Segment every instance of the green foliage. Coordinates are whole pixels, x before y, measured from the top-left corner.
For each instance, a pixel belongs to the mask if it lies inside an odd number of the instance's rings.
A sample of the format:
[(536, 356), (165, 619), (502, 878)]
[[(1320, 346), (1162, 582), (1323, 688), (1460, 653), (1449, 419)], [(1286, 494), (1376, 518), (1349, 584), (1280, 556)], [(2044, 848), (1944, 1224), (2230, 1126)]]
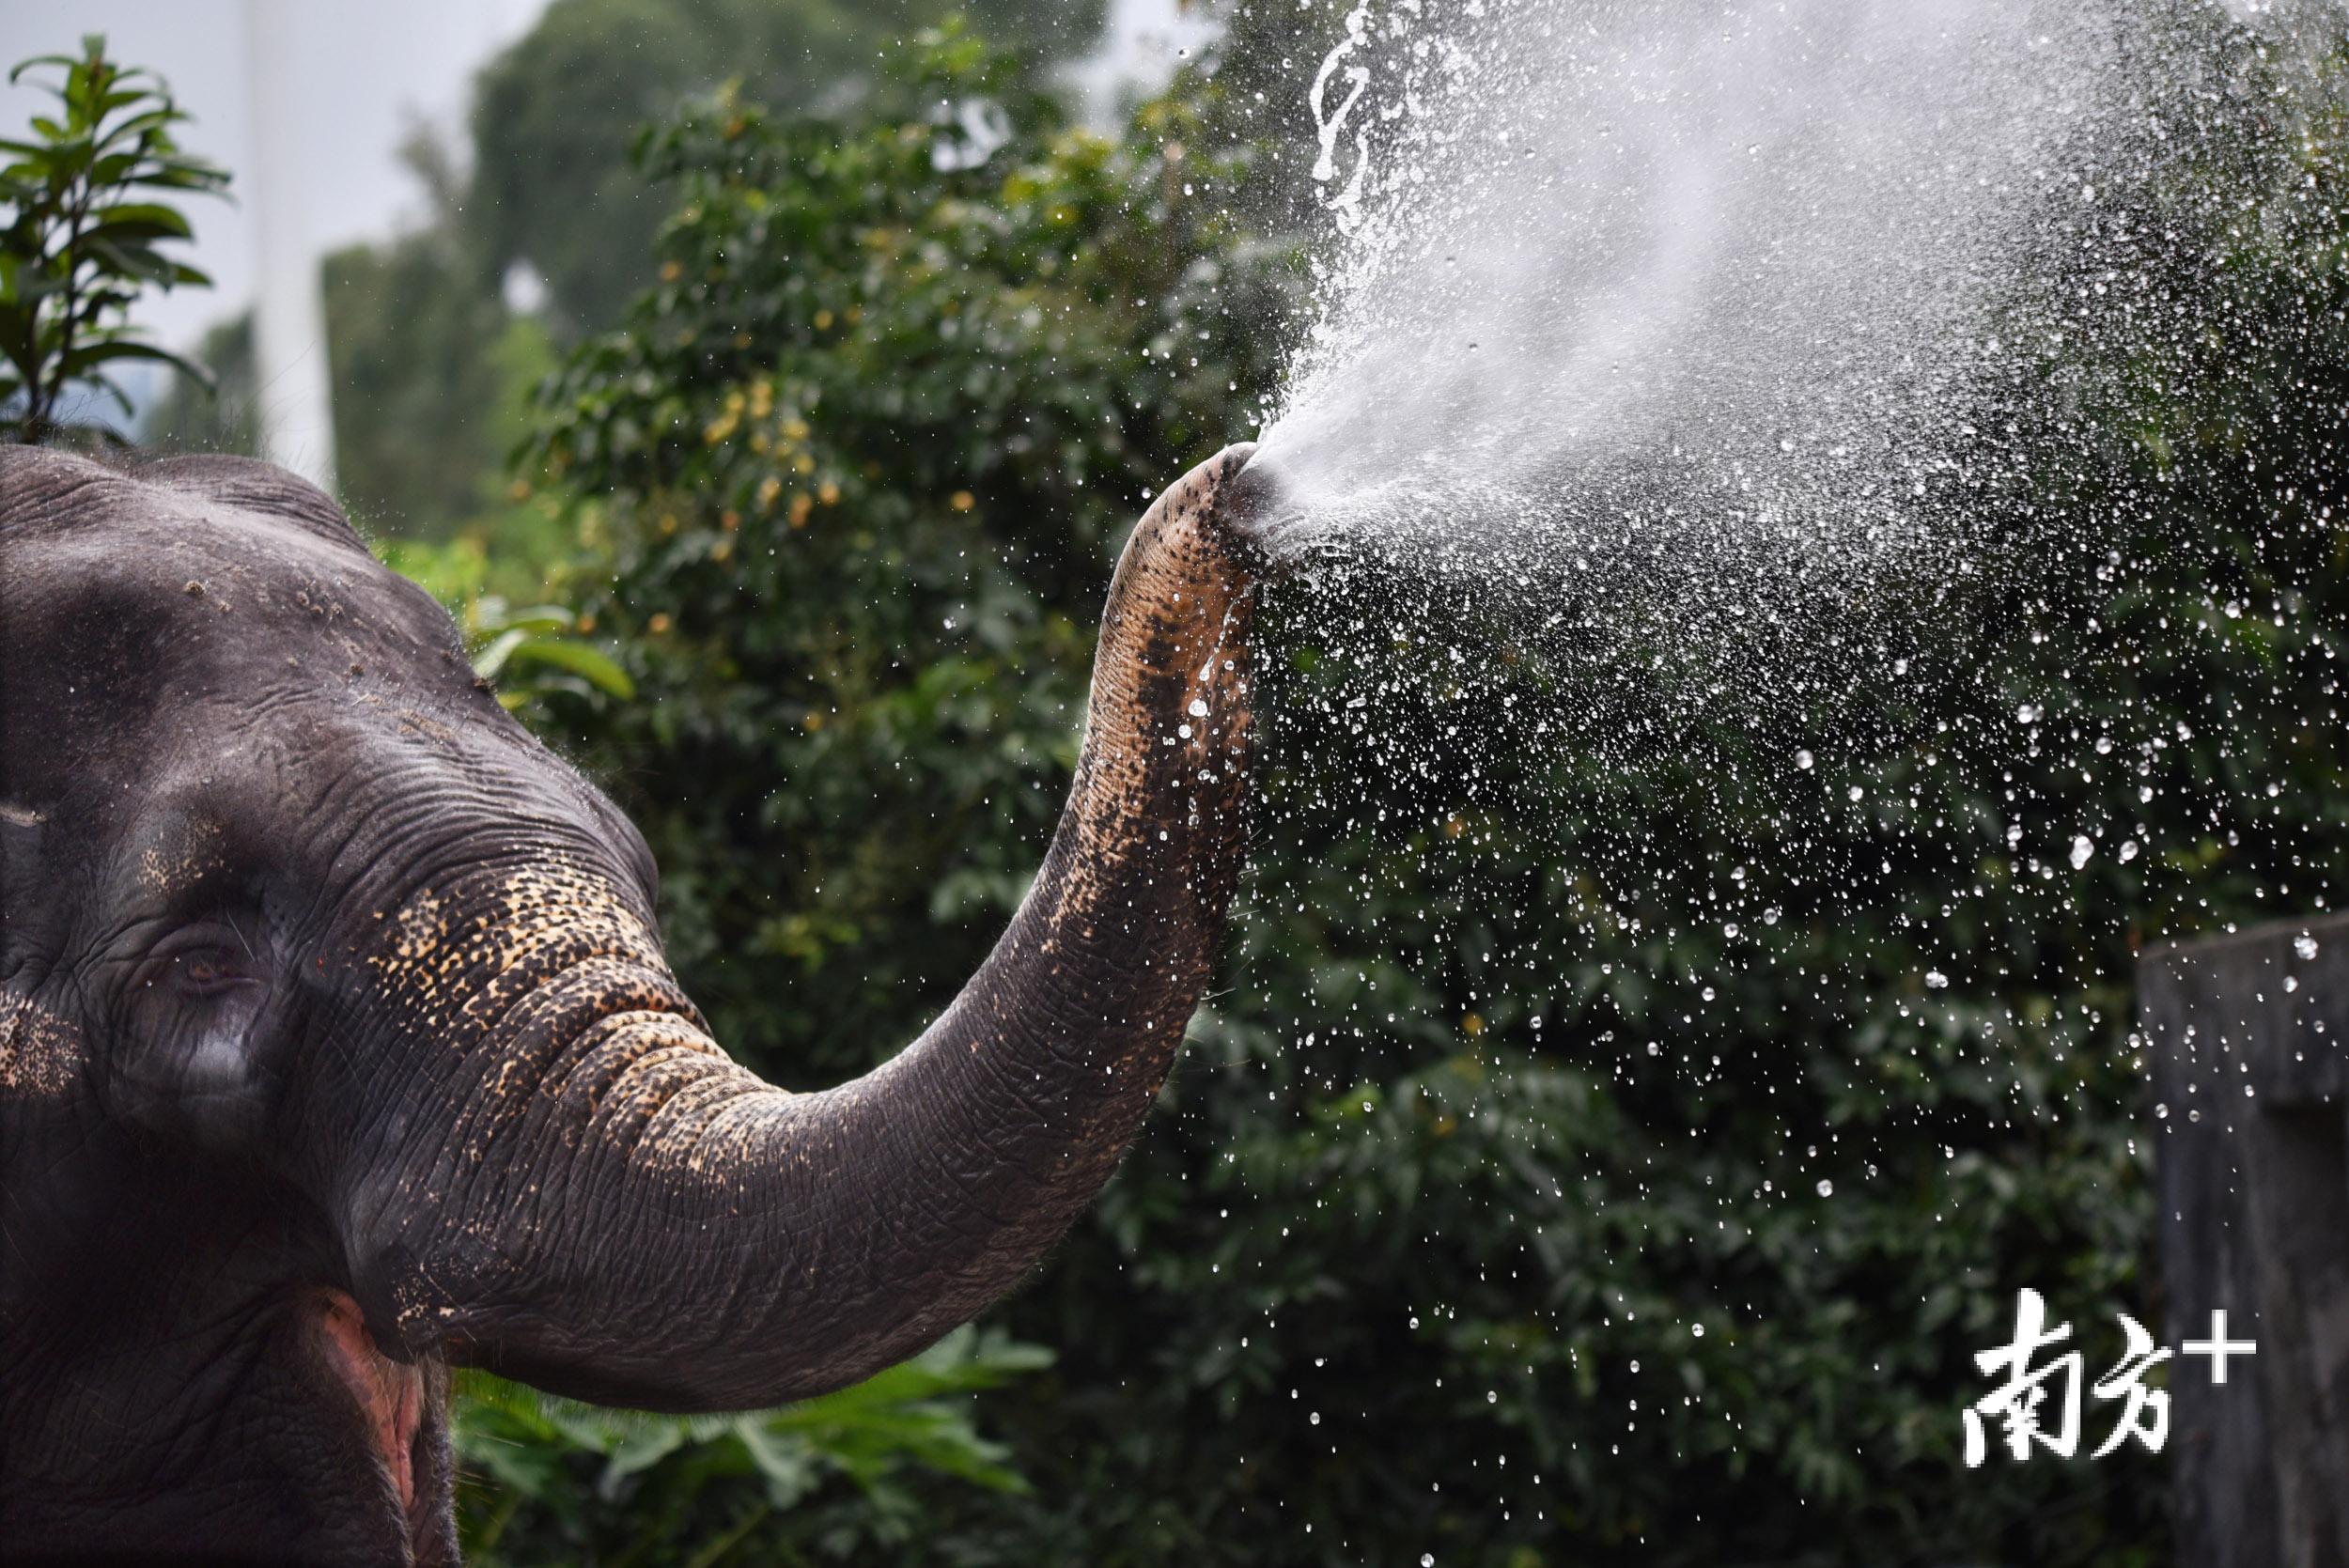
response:
[(31, 140), (0, 140), (0, 205), (8, 214), (0, 244), (0, 433), (27, 442), (90, 434), (119, 440), (108, 426), (68, 422), (67, 402), (77, 388), (110, 396), (127, 414), (132, 405), (113, 376), (125, 364), (162, 364), (200, 378), (198, 367), (143, 339), (127, 322), (127, 312), (144, 289), (209, 285), (209, 277), (170, 255), (169, 247), (191, 237), (189, 222), (164, 194), (222, 194), (228, 184), (226, 173), (179, 150), (171, 128), (186, 120), (159, 77), (107, 58), (101, 35), (89, 35), (80, 55), (42, 55), (14, 67), (11, 83), (38, 70), (60, 73), (39, 85), (57, 101), (57, 112), (34, 117)]
[(436, 144), (419, 136), (406, 149), (407, 160), (433, 195), (440, 218), (396, 241), (350, 248), (325, 260), (325, 302), (336, 382), (336, 446), (343, 500), (356, 520), (378, 536), (383, 559), (439, 596), (458, 620), (479, 675), (498, 682), (506, 706), (525, 711), (631, 697), (634, 683), (565, 606), (538, 602), (561, 591), (561, 573), (575, 547), (574, 532), (555, 502), (506, 476), (506, 458), (530, 430), (534, 391), (554, 366), (555, 354), (544, 327), (478, 292), (462, 212), (462, 193)]
[[(428, 197), (427, 221), (395, 239), (350, 246), (324, 259), (323, 303), (334, 383), (338, 483), (347, 508), (369, 531), (405, 540), (497, 539), (500, 559), (518, 554), (541, 568), (556, 558), (544, 527), (506, 497), (507, 456), (524, 433), (528, 393), (552, 365), (552, 342), (611, 324), (653, 274), (652, 238), (666, 207), (627, 155), (641, 124), (732, 77), (765, 101), (830, 113), (867, 113), (879, 97), (908, 108), (910, 84), (880, 78), (874, 62), (949, 8), (938, 0), (848, 5), (833, 0), (561, 0), (480, 73), (469, 170), (429, 132), (412, 138), (402, 154)], [(150, 413), (142, 439), (177, 450), (253, 450), (250, 326), (231, 323), (191, 357), (221, 380), (218, 402), (179, 386)], [(1052, 59), (1083, 48), (1097, 29), (1099, 0), (991, 0), (979, 10), (1023, 41), (1019, 74), (1038, 80)], [(516, 315), (503, 299), (502, 277), (518, 264), (542, 276), (550, 292), (535, 314)]]
[[(2208, 331), (2154, 366), (2051, 366), (2085, 388), (2033, 448), (2038, 529), (2009, 540), (1998, 595), (1948, 585), (1825, 609), (1766, 686), (1675, 678), (1686, 651), (1610, 605), (1579, 649), (1525, 644), (1467, 588), (1291, 582), (1268, 606), (1258, 846), (1231, 960), (1153, 1127), (1040, 1281), (998, 1315), (1062, 1359), (988, 1401), (1034, 1493), (940, 1495), (897, 1560), (1531, 1563), (1996, 1560), (2127, 1566), (2163, 1558), (2160, 1460), (1960, 1467), (1957, 1416), (2022, 1284), (2036, 1285), (2108, 1358), (2116, 1309), (2151, 1318), (2149, 1130), (2128, 1019), (2136, 941), (2323, 906), (2349, 873), (2340, 799), (2349, 293), (2341, 213), (2298, 194), (2339, 176), (2339, 120), (2278, 132), (2177, 198), (2181, 252), (2222, 200), (2234, 239), (2207, 252)], [(1252, 427), (1269, 380), (1290, 261), (1232, 214), (1261, 210), (1217, 79), (1188, 76), (1113, 145), (1064, 128), (1047, 102), (1002, 91), (982, 51), (937, 39), (917, 98), (1003, 101), (1011, 139), (967, 168), (952, 125), (879, 117), (845, 128), (780, 121), (722, 96), (648, 136), (644, 166), (674, 193), (659, 278), (619, 334), (583, 345), (555, 386), (537, 456), (568, 489), (590, 542), (585, 611), (617, 636), (640, 700), (561, 716), (631, 806), (662, 863), (672, 955), (731, 1048), (786, 1083), (830, 1082), (896, 1048), (952, 994), (1018, 897), (1066, 789), (1093, 621), (1116, 542), (1149, 489)], [(2274, 101), (2249, 57), (2231, 59), (2246, 102)]]
[(1217, 191), (1234, 172), (1184, 145), (1190, 109), (1170, 103), (1125, 147), (1073, 129), (966, 38), (939, 40), (919, 97), (1003, 104), (1012, 137), (978, 163), (959, 123), (879, 121), (860, 129), (773, 119), (727, 97), (701, 104), (645, 141), (646, 167), (680, 186), (680, 214), (662, 236), (661, 275), (624, 332), (586, 343), (556, 384), (541, 453), (549, 470), (576, 476), (582, 525), (598, 543), (587, 611), (621, 640), (644, 700), (579, 736), (623, 775), (648, 756), (708, 784), (688, 802), (635, 800), (701, 849), (672, 859), (673, 947), (705, 975), (704, 1005), (739, 1034), (771, 1043), (760, 1064), (798, 1082), (861, 1068), (906, 1036), (941, 987), (973, 966), (1025, 885), (1066, 786), (1097, 604), (1113, 547), (1146, 489), (1231, 432), (1230, 384), (1263, 384), (1265, 347), (1243, 329), (1254, 284)]
[[(499, 539), (501, 563), (537, 582), (571, 548), (567, 530), (558, 540), (518, 508), (507, 472), (508, 457), (529, 428), (532, 393), (555, 364), (554, 349), (542, 323), (508, 313), (494, 294), (482, 291), (457, 215), (462, 200), (425, 142), (412, 145), (409, 158), (444, 210), (443, 218), (395, 240), (350, 246), (322, 258), (322, 297), (332, 377), (339, 499), (363, 530), (410, 542)], [(147, 412), (142, 442), (166, 451), (256, 451), (253, 318), (246, 311), (212, 329), (192, 356), (217, 382), (217, 395), (182, 381)]]
[[(852, 115), (882, 98), (893, 111), (909, 108), (902, 86), (876, 70), (877, 60), (958, 8), (937, 0), (555, 0), (529, 33), (484, 70), (472, 119), (476, 160), (469, 214), (492, 278), (518, 260), (535, 267), (548, 285), (552, 313), (567, 332), (605, 328), (619, 318), (637, 290), (651, 282), (650, 241), (666, 207), (627, 154), (643, 123), (670, 116), (686, 99), (734, 80), (754, 99), (801, 114)], [(1036, 62), (1082, 50), (1098, 30), (1102, 0), (984, 0), (972, 9), (1004, 35), (1021, 38)]]
[(848, 1389), (773, 1412), (706, 1418), (656, 1417), (611, 1411), (562, 1401), (476, 1373), (461, 1379), (452, 1441), (470, 1480), (459, 1498), (470, 1560), (481, 1565), (537, 1560), (557, 1550), (568, 1560), (708, 1564), (728, 1555), (745, 1562), (852, 1559), (878, 1548), (904, 1546), (915, 1538), (928, 1489), (957, 1483), (1004, 1494), (1025, 1490), (1003, 1446), (981, 1436), (972, 1421), (973, 1395), (1050, 1364), (1050, 1354), (966, 1326), (919, 1356)]
[[(501, 377), (496, 349), (508, 332), (544, 336), (532, 322), (509, 322), (497, 299), (475, 288), (447, 230), (429, 226), (414, 235), (381, 244), (353, 246), (325, 257), (323, 291), (334, 398), (334, 430), (339, 489), (354, 520), (410, 537), (439, 538), (493, 501), (505, 455), (518, 433), (498, 414), (521, 400), (531, 380)], [(552, 355), (540, 349), (541, 372)]]
[[(562, 605), (539, 604), (518, 608), (495, 586), (488, 552), (480, 537), (469, 535), (442, 545), (398, 540), (382, 541), (377, 548), (386, 564), (431, 592), (455, 617), (477, 676), (500, 684), (499, 701), (510, 710), (535, 712), (547, 705), (568, 701), (594, 706), (602, 699), (629, 700), (634, 696), (634, 682), (608, 651), (580, 634), (582, 618)], [(495, 581), (543, 582), (544, 571), (532, 571), (526, 548), (504, 552)], [(502, 530), (502, 542), (513, 546), (527, 538), (522, 530), (510, 525)]]

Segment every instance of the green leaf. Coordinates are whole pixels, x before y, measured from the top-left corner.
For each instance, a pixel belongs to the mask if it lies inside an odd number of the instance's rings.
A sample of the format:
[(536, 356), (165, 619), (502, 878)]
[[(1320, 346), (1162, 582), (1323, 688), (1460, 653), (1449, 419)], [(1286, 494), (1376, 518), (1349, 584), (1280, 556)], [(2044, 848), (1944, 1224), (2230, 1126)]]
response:
[(777, 1508), (786, 1509), (795, 1506), (813, 1491), (821, 1479), (817, 1458), (807, 1443), (794, 1436), (772, 1432), (753, 1417), (737, 1421), (734, 1435), (766, 1481), (769, 1497)]
[(508, 659), (532, 634), (525, 629), (518, 628), (501, 632), (474, 655), (472, 662), (475, 675), (484, 679), (494, 679), (504, 668)]
[(540, 663), (576, 675), (608, 695), (623, 700), (632, 699), (636, 689), (630, 675), (606, 654), (589, 644), (574, 638), (535, 637), (516, 644), (506, 656), (507, 662)]
[(653, 1467), (686, 1444), (690, 1436), (684, 1421), (649, 1421), (630, 1431), (612, 1448), (598, 1484), (599, 1494), (608, 1499), (617, 1496), (621, 1484), (629, 1478)]
[(534, 632), (568, 632), (577, 619), (570, 611), (561, 606), (540, 605), (519, 611), (506, 612), (500, 614), (497, 621), (498, 627), (519, 629)]
[(103, 234), (113, 238), (145, 240), (164, 236), (187, 239), (193, 233), (185, 216), (173, 208), (159, 203), (120, 203), (91, 213), (92, 225), (84, 232), (90, 235)]

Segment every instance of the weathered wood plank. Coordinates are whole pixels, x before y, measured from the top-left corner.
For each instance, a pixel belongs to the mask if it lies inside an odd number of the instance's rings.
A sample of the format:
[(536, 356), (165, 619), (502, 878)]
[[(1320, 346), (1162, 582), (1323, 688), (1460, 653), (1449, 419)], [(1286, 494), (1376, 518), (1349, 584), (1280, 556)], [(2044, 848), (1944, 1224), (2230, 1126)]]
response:
[(2349, 917), (2333, 916), (2148, 949), (2139, 968), (2139, 1020), (2152, 1064), (2164, 1290), (2171, 1343), (2202, 1333), (2217, 1308), (2259, 1345), (2227, 1385), (2213, 1387), (2201, 1361), (2171, 1363), (2179, 1562), (2219, 1568), (2349, 1568)]

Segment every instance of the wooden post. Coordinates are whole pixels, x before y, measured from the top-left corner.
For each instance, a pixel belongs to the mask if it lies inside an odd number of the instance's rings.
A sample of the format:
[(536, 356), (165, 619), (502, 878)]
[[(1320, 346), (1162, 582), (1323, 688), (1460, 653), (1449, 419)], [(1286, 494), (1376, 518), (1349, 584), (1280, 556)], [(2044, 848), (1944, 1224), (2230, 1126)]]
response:
[(2204, 1336), (2215, 1309), (2228, 1312), (2232, 1333), (2257, 1341), (2256, 1356), (2236, 1362), (2225, 1386), (2213, 1386), (2205, 1362), (2181, 1357), (2170, 1364), (2178, 1561), (2202, 1568), (2349, 1568), (2349, 916), (2331, 916), (2147, 949), (2139, 965), (2139, 1024), (2151, 1055), (2162, 1265), (2170, 1343)]

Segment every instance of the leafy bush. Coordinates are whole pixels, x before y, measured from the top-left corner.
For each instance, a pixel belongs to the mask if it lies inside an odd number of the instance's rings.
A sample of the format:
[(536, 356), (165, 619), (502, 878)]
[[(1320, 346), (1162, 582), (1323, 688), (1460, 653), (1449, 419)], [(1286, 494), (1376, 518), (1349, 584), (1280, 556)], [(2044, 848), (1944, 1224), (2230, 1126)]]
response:
[(981, 1436), (971, 1422), (971, 1395), (1050, 1363), (1050, 1353), (965, 1326), (917, 1357), (850, 1389), (774, 1412), (707, 1418), (653, 1417), (611, 1411), (540, 1395), (484, 1374), (461, 1378), (452, 1442), (469, 1480), (459, 1498), (471, 1560), (487, 1568), (506, 1560), (506, 1545), (528, 1543), (527, 1561), (552, 1551), (572, 1560), (707, 1564), (739, 1549), (741, 1560), (800, 1561), (796, 1541), (840, 1559), (910, 1542), (925, 1517), (921, 1483), (940, 1476), (1006, 1494), (1024, 1489), (1003, 1447)]
[[(729, 99), (705, 104), (646, 139), (646, 167), (680, 186), (680, 212), (663, 234), (661, 278), (622, 333), (589, 342), (558, 380), (541, 449), (549, 470), (569, 478), (597, 556), (581, 577), (593, 627), (621, 638), (643, 697), (579, 731), (678, 849), (666, 861), (673, 953), (700, 978), (703, 1006), (760, 1065), (801, 1083), (860, 1069), (910, 1034), (940, 988), (973, 968), (1019, 897), (1061, 804), (1110, 551), (1148, 489), (1234, 430), (1230, 386), (1263, 383), (1263, 350), (1233, 325), (1257, 287), (1214, 188), (1231, 173), (1185, 144), (1190, 111), (1161, 104), (1140, 144), (1122, 147), (1066, 126), (1005, 65), (957, 36), (939, 43), (920, 95), (1003, 115), (1012, 139), (991, 149), (971, 140), (962, 116), (862, 129), (775, 121)], [(647, 800), (631, 780), (650, 763), (705, 782), (691, 800)]]
[[(1808, 700), (1767, 706), (1673, 687), (1669, 631), (1605, 637), (1568, 658), (1519, 644), (1472, 591), (1337, 578), (1285, 585), (1268, 606), (1259, 846), (1227, 971), (1139, 1150), (1050, 1267), (997, 1318), (1060, 1359), (987, 1398), (1029, 1493), (941, 1489), (894, 1559), (957, 1563), (1990, 1561), (2128, 1565), (2162, 1558), (2160, 1460), (1961, 1468), (1957, 1417), (2022, 1285), (2037, 1285), (2108, 1356), (2112, 1309), (2157, 1318), (2129, 971), (2138, 939), (2325, 906), (2349, 869), (2341, 782), (2349, 287), (2341, 212), (2298, 193), (2340, 178), (2339, 117), (2274, 130), (2177, 199), (2182, 251), (2227, 193), (2203, 332), (2156, 365), (2050, 366), (2104, 394), (2060, 398), (2000, 590), (1822, 609)], [(1112, 143), (1070, 130), (966, 38), (942, 38), (919, 85), (938, 117), (812, 128), (721, 97), (656, 130), (641, 156), (676, 194), (655, 289), (561, 374), (537, 454), (593, 544), (575, 582), (590, 625), (618, 637), (638, 700), (547, 711), (629, 800), (663, 864), (671, 953), (729, 1048), (787, 1084), (830, 1082), (896, 1048), (953, 993), (1019, 896), (1065, 790), (1094, 618), (1118, 536), (1151, 488), (1252, 426), (1270, 384), (1293, 252), (1239, 223), (1253, 154), (1221, 144), (1225, 89), (1193, 72)], [(578, 1538), (506, 1536), (514, 1561), (577, 1556)], [(2216, 60), (2251, 103), (2276, 100), (2239, 49)], [(1906, 659), (1912, 678), (1843, 679), (1851, 662)]]
[[(499, 683), (498, 700), (510, 710), (527, 712), (548, 698), (627, 700), (634, 695), (633, 681), (603, 647), (577, 634), (580, 619), (573, 611), (556, 603), (515, 607), (504, 592), (493, 590), (488, 553), (478, 538), (467, 536), (439, 546), (397, 539), (379, 542), (377, 549), (386, 564), (431, 592), (454, 616), (477, 676)], [(521, 531), (510, 527), (505, 531), (506, 541)]]
[(565, 334), (609, 327), (651, 277), (649, 241), (665, 209), (628, 151), (646, 120), (669, 117), (683, 100), (729, 79), (745, 82), (757, 99), (806, 114), (871, 115), (877, 94), (902, 112), (909, 81), (876, 74), (874, 60), (921, 28), (957, 9), (983, 17), (999, 36), (1017, 35), (1039, 56), (1066, 56), (1089, 49), (1099, 33), (1103, 0), (981, 0), (960, 7), (940, 0), (553, 0), (526, 33), (482, 70), (470, 126), (475, 153), (462, 227), (492, 279), (513, 263), (527, 264), (545, 281), (551, 316)]

